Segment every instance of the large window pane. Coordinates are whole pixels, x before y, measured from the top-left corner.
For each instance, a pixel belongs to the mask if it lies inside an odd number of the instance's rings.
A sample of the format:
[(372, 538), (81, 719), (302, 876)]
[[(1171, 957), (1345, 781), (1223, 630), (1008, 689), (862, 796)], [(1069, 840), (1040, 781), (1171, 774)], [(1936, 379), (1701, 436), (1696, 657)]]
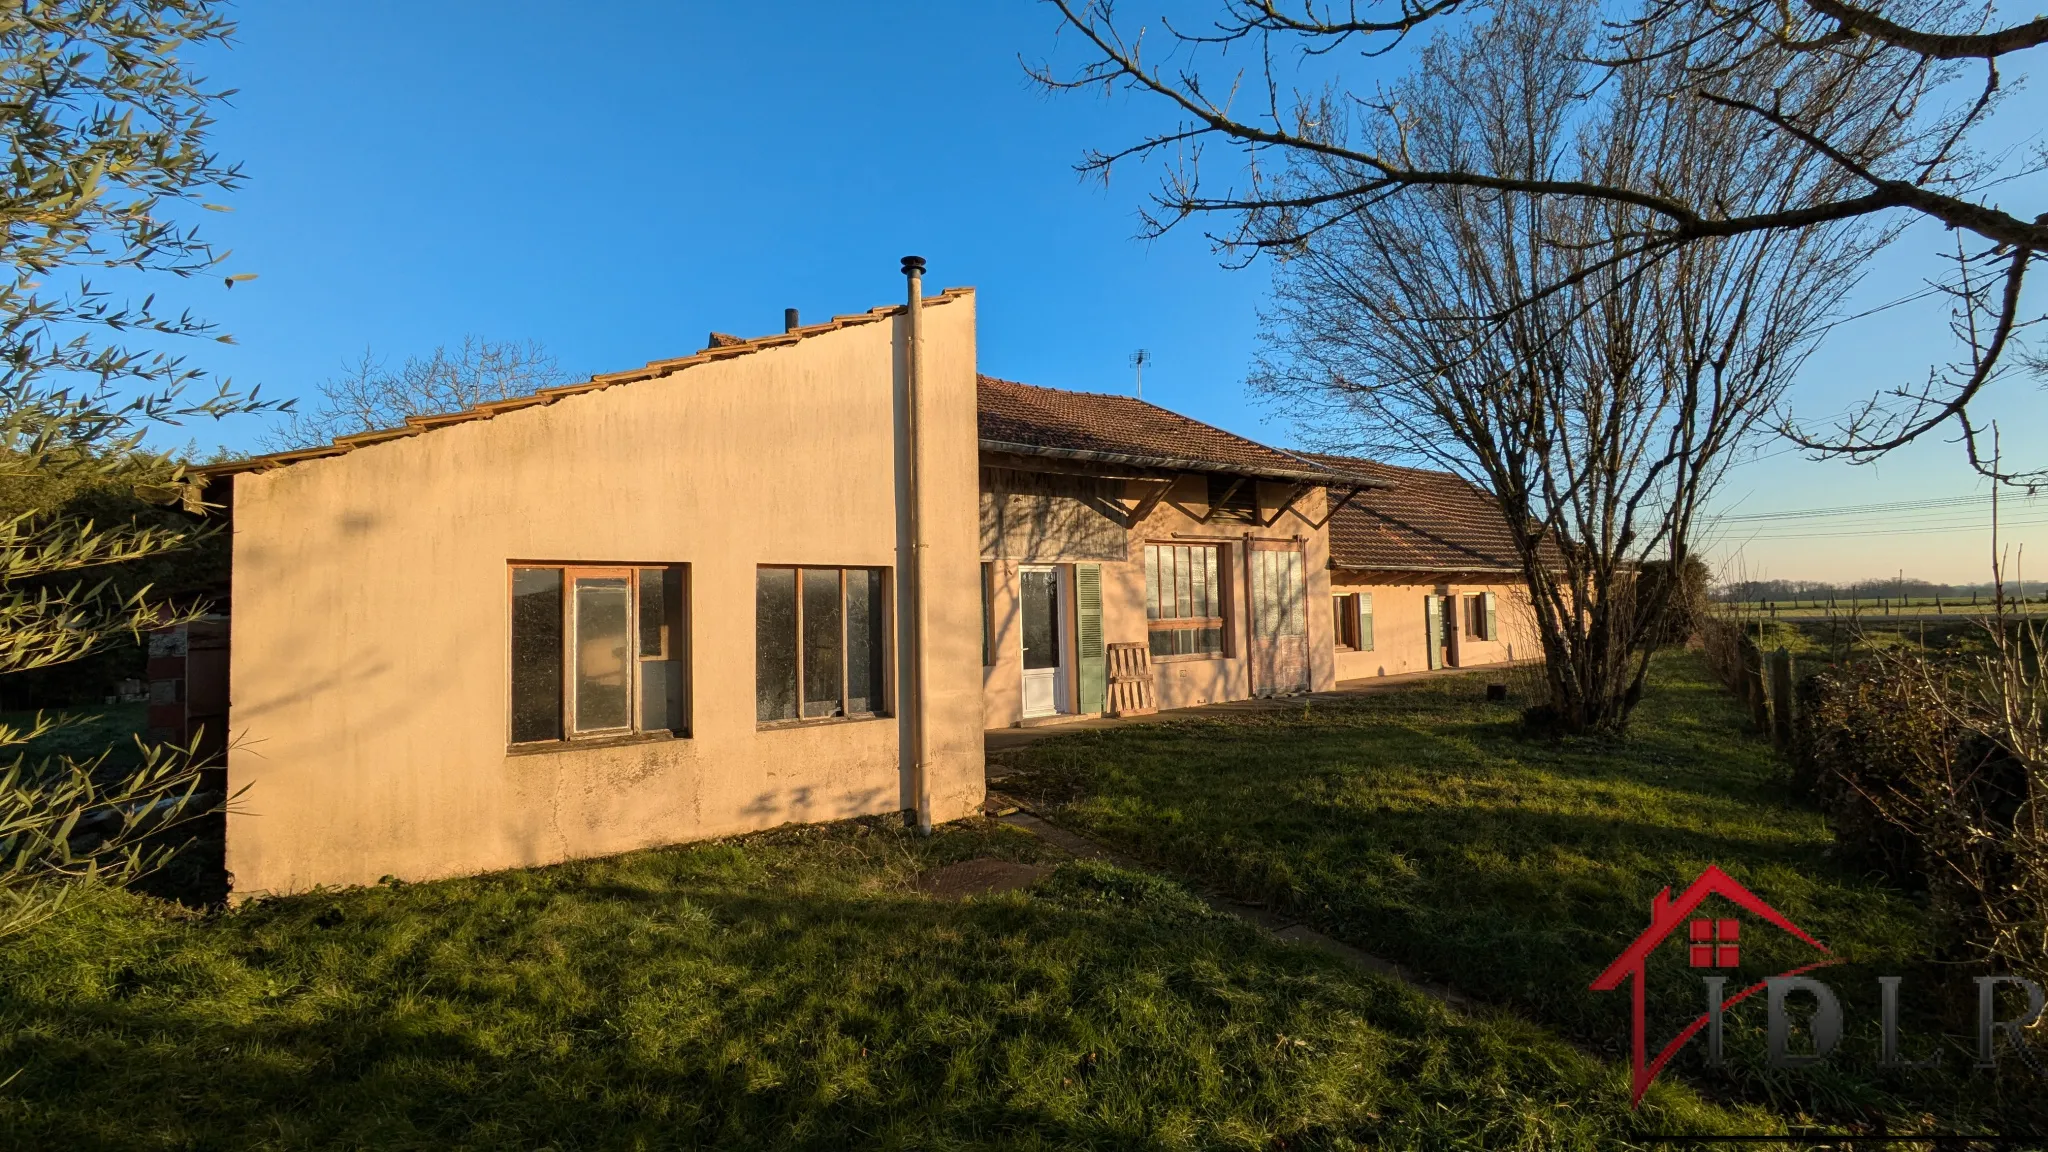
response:
[(513, 742), (556, 740), (562, 737), (562, 573), (556, 568), (515, 568), (512, 581), (512, 701), (511, 738)]
[(638, 570), (638, 664), (640, 679), (639, 726), (642, 731), (681, 731), (684, 726), (683, 704), (684, 680), (682, 633), (682, 582), (680, 569), (651, 568)]
[(667, 646), (670, 632), (669, 596), (667, 586), (670, 574), (664, 569), (641, 569), (638, 573), (639, 590), (638, 653), (639, 657), (660, 657), (668, 654)]
[[(884, 687), (886, 683), (884, 659), (887, 648), (883, 621), (886, 617), (882, 573), (874, 569), (854, 569), (846, 572), (847, 710), (855, 714), (879, 713), (885, 709)], [(986, 584), (984, 580), (984, 604), (986, 612)], [(984, 644), (987, 629), (984, 623)]]
[(1281, 635), (1292, 637), (1306, 635), (1306, 590), (1301, 552), (1288, 551), (1279, 554), (1284, 558), (1280, 567), (1283, 592), (1283, 624)]
[(629, 627), (630, 611), (630, 579), (622, 577), (579, 577), (574, 581), (575, 673), (575, 728), (579, 733), (629, 728), (631, 724)]
[(1190, 562), (1190, 549), (1185, 547), (1175, 549), (1175, 584), (1177, 592), (1177, 605), (1176, 618), (1187, 618), (1195, 615), (1193, 610)]
[(676, 731), (682, 729), (682, 702), (683, 676), (681, 660), (645, 660), (640, 662), (641, 716), (640, 727), (643, 731), (656, 732), (662, 730)]
[(796, 573), (794, 569), (763, 568), (757, 573), (757, 720), (765, 722), (797, 718), (797, 652)]
[(1059, 611), (1056, 573), (1049, 570), (1026, 569), (1020, 572), (1021, 614), (1023, 657), (1022, 664), (1027, 670), (1059, 667)]
[(803, 621), (804, 717), (827, 717), (840, 715), (843, 661), (843, 620), (839, 569), (805, 569), (802, 575)]
[(1202, 548), (1205, 577), (1205, 587), (1206, 603), (1205, 615), (1211, 618), (1220, 618), (1223, 614), (1223, 609), (1219, 583), (1220, 577), (1220, 549), (1213, 547)]
[(1156, 545), (1146, 545), (1145, 550), (1145, 570), (1148, 619), (1156, 620), (1161, 618), (1160, 605), (1160, 587), (1161, 548)]

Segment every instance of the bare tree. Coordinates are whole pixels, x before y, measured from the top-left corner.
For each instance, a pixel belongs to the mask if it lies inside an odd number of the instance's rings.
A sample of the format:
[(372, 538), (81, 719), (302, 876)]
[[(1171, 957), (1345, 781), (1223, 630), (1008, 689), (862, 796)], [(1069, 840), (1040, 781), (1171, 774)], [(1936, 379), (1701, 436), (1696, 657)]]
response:
[[(1641, 578), (1649, 564), (1687, 572), (1695, 515), (1728, 464), (1767, 420), (1876, 235), (1853, 224), (1748, 232), (1651, 252), (1637, 246), (1649, 208), (1596, 197), (1531, 199), (1500, 188), (1437, 184), (1407, 188), (1302, 234), (1283, 211), (1263, 216), (1264, 226), (1284, 238), (1257, 385), (1280, 399), (1331, 447), (1431, 460), (1492, 490), (1514, 532), (1545, 652), (1552, 709), (1566, 731), (1618, 730), (1626, 724), (1681, 581)], [(1569, 5), (1503, 0), (1491, 19), (1430, 45), (1393, 98), (1411, 114), (1365, 144), (1435, 170), (1481, 167), (1513, 180), (1547, 179), (1600, 187), (1654, 179), (1673, 194), (1712, 200), (1739, 213), (1830, 177), (1826, 168), (1722, 104), (1665, 99), (1670, 72), (1687, 66), (1680, 57), (1605, 78), (1584, 57), (1601, 32), (1589, 13)], [(1354, 161), (1334, 152), (1292, 167), (1274, 192), (1297, 203), (1354, 186)], [(1584, 95), (1601, 78), (1613, 89), (1593, 104)]]
[(521, 395), (565, 382), (556, 359), (539, 342), (490, 341), (467, 335), (453, 352), (442, 346), (426, 357), (410, 357), (394, 371), (367, 350), (338, 376), (318, 384), (319, 400), (310, 411), (298, 409), (266, 438), (266, 445), (276, 451), (323, 444), (337, 437), (400, 426), (409, 417), (458, 412), (481, 403)]
[[(2048, 214), (2008, 210), (1997, 198), (2003, 185), (2048, 163), (2048, 150), (1986, 156), (1970, 145), (2008, 90), (2000, 66), (2048, 43), (2048, 16), (2002, 26), (1981, 0), (1645, 0), (1589, 5), (1579, 0), (1549, 0), (1563, 8), (1594, 8), (1608, 20), (1588, 55), (1599, 79), (1653, 72), (1671, 100), (1720, 107), (1802, 155), (1805, 180), (1783, 182), (1774, 198), (1735, 205), (1664, 182), (1656, 170), (1569, 174), (1495, 166), (1482, 154), (1424, 158), (1403, 146), (1418, 113), (1413, 102), (1345, 88), (1326, 72), (1340, 50), (1382, 56), (1424, 25), (1478, 18), (1489, 5), (1473, 0), (1221, 0), (1211, 25), (1186, 31), (1163, 19), (1148, 45), (1145, 30), (1119, 18), (1112, 0), (1050, 0), (1082, 42), (1085, 61), (1074, 70), (1032, 69), (1048, 88), (1123, 87), (1152, 98), (1176, 117), (1174, 124), (1119, 148), (1089, 154), (1081, 168), (1104, 175), (1125, 160), (1163, 160), (1168, 172), (1145, 223), (1155, 235), (1192, 218), (1220, 216), (1234, 222), (1209, 234), (1227, 249), (1245, 256), (1288, 249), (1408, 188), (1461, 188), (1610, 205), (1632, 223), (1618, 260), (1734, 237), (1867, 220), (1933, 219), (1977, 242), (1971, 259), (1996, 265), (1996, 289), (1984, 298), (1983, 336), (1956, 365), (1936, 367), (1922, 383), (1889, 389), (1819, 431), (1783, 423), (1794, 442), (1816, 453), (1866, 461), (1954, 421), (1980, 471), (1999, 475), (1979, 446), (1969, 407), (2002, 373), (2026, 321), (2021, 289), (2032, 261), (2048, 244)], [(1238, 158), (1224, 187), (1204, 177), (1204, 147), (1230, 147)], [(1285, 177), (1298, 164), (1346, 174), (1306, 192)], [(1615, 98), (1616, 88), (1588, 88), (1591, 104)]]

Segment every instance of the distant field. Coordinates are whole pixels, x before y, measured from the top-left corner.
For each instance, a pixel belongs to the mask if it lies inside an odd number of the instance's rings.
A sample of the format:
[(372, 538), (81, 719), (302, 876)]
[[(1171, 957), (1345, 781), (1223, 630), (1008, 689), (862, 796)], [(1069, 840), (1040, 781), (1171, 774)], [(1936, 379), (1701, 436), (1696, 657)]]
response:
[[(1716, 603), (1716, 610), (1729, 614), (1750, 617), (1760, 616), (1781, 618), (1874, 617), (1962, 617), (1988, 615), (1994, 611), (1995, 605), (1985, 596), (1976, 600), (1927, 597), (1911, 597), (1906, 599), (1818, 600), (1787, 600)], [(2031, 594), (2023, 601), (2008, 597), (2007, 608), (2030, 614), (2048, 615), (2048, 604), (2040, 594)]]

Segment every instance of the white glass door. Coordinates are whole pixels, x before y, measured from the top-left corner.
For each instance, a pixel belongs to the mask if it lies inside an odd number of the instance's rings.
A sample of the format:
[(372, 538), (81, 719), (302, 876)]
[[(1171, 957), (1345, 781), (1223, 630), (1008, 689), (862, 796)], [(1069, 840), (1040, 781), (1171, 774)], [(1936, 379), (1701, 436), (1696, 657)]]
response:
[(1066, 712), (1064, 686), (1065, 645), (1061, 643), (1061, 614), (1058, 569), (1047, 567), (1024, 567), (1020, 572), (1022, 627), (1022, 712), (1027, 718)]

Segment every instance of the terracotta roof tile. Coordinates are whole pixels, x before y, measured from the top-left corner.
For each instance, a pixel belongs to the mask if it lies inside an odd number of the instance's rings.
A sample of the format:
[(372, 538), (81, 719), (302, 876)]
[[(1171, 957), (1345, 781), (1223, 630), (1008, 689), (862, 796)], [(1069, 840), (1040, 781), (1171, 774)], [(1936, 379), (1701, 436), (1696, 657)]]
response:
[(1362, 479), (1342, 468), (1325, 465), (1300, 454), (1272, 448), (1131, 397), (1050, 389), (982, 375), (978, 377), (978, 427), (983, 449), (998, 451), (1007, 445), (1086, 457), (1092, 454), (1181, 469), (1270, 478), (1305, 479), (1344, 486)]
[(1521, 565), (1508, 523), (1486, 491), (1451, 473), (1389, 465), (1353, 457), (1324, 454), (1305, 454), (1321, 463), (1384, 480), (1392, 487), (1360, 493), (1336, 513), (1329, 526), (1332, 563), (1341, 568), (1425, 572), (1474, 571), (1520, 571)]

